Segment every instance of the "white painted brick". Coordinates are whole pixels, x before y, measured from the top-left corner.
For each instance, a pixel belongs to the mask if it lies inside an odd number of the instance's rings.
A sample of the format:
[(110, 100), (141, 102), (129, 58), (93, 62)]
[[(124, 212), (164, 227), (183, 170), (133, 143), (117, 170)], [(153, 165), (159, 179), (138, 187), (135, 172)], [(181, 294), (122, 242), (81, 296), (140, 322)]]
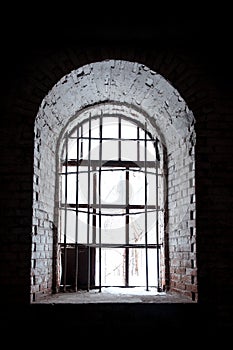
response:
[[(168, 184), (169, 228), (170, 246), (179, 246), (181, 251), (185, 248), (188, 254), (190, 239), (189, 225), (195, 228), (195, 220), (190, 220), (189, 210), (195, 211), (195, 202), (190, 208), (190, 195), (195, 193), (194, 169), (192, 164), (195, 160), (194, 147), (186, 142), (192, 136), (195, 142), (194, 125), (195, 121), (193, 115), (176, 89), (160, 75), (141, 64), (117, 60), (107, 60), (86, 65), (72, 72), (64, 77), (55, 85), (42, 102), (35, 123), (35, 153), (34, 176), (38, 177), (39, 187), (34, 178), (33, 225), (41, 225), (37, 229), (37, 235), (33, 237), (33, 258), (37, 259), (36, 286), (31, 286), (34, 293), (51, 285), (53, 248), (53, 232), (51, 223), (55, 223), (54, 211), (56, 158), (56, 151), (57, 141), (65, 125), (77, 115), (80, 122), (86, 118), (91, 111), (92, 115), (100, 114), (101, 110), (112, 113), (117, 113), (134, 118), (143, 124), (147, 117), (148, 127), (153, 136), (158, 130), (162, 143), (167, 147), (168, 157)], [(177, 266), (181, 266), (182, 257), (175, 257)], [(184, 266), (188, 262), (182, 261)], [(38, 194), (39, 201), (35, 200)], [(188, 155), (191, 148), (192, 154)], [(40, 135), (36, 131), (40, 129)], [(73, 125), (71, 121), (69, 128)]]

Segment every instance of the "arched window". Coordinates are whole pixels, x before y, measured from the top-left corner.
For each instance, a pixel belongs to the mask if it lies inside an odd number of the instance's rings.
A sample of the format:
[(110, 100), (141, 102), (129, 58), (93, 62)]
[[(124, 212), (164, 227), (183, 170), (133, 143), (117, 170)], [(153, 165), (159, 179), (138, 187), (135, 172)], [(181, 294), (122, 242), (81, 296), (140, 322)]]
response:
[(147, 290), (154, 288), (158, 291), (162, 290), (161, 264), (163, 257), (164, 227), (164, 210), (166, 201), (163, 156), (164, 151), (158, 135), (154, 136), (148, 131), (147, 122), (141, 124), (119, 115), (103, 114), (102, 110), (100, 115), (96, 116), (89, 113), (87, 120), (74, 122), (71, 130), (64, 133), (60, 149), (59, 184), (60, 188), (59, 213), (59, 253), (61, 258), (60, 287), (64, 291), (68, 288), (73, 290), (109, 287), (143, 287)]
[(55, 293), (62, 289), (83, 289), (100, 288), (110, 286), (140, 286), (173, 292), (196, 301), (198, 294), (196, 250), (195, 129), (195, 119), (181, 95), (164, 77), (140, 63), (118, 60), (106, 60), (89, 64), (72, 71), (58, 81), (41, 103), (35, 122), (32, 233), (31, 300), (36, 301), (46, 294)]

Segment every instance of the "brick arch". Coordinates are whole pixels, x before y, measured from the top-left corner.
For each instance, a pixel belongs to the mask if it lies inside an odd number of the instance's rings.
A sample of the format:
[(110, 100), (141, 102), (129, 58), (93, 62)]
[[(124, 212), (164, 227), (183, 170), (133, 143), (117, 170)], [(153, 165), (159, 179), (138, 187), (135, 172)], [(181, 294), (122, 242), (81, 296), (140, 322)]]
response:
[[(104, 60), (104, 61), (88, 64), (66, 75), (58, 81), (43, 100), (38, 112), (35, 122), (39, 125), (44, 123), (44, 133), (47, 133), (47, 140), (51, 138), (53, 144), (54, 142), (54, 134), (58, 135), (69, 119), (75, 116), (77, 112), (83, 109), (96, 104), (108, 102), (114, 102), (132, 106), (132, 108), (147, 112), (148, 116), (156, 120), (157, 126), (161, 129), (161, 133), (165, 135), (169, 148), (175, 143), (174, 137), (184, 139), (188, 136), (194, 122), (194, 118), (186, 103), (177, 90), (164, 78), (159, 74), (150, 69), (145, 65), (122, 60)], [(53, 129), (53, 133), (49, 132)]]
[[(168, 198), (169, 214), (168, 229), (169, 235), (168, 242), (170, 253), (169, 286), (172, 290), (186, 295), (196, 301), (197, 283), (195, 279), (196, 272), (194, 247), (195, 241), (193, 222), (195, 215), (195, 191), (194, 187), (195, 181), (194, 171), (195, 121), (193, 114), (180, 94), (164, 77), (143, 64), (129, 61), (108, 59), (84, 65), (64, 76), (56, 83), (43, 100), (38, 111), (35, 122), (35, 153), (34, 157), (33, 224), (32, 273), (31, 300), (36, 300), (38, 296), (51, 291), (53, 283), (53, 255), (54, 233), (56, 229), (55, 211), (56, 185), (56, 150), (60, 136), (74, 118), (85, 118), (85, 111), (101, 108), (120, 108), (124, 113), (145, 118), (149, 121), (153, 132), (153, 128), (159, 131), (167, 150), (168, 188)], [(45, 244), (48, 254), (43, 255), (40, 251)]]
[(39, 108), (43, 99), (60, 79), (79, 67), (109, 59), (138, 62), (146, 66), (160, 74), (171, 82), (172, 86), (176, 88), (183, 97), (191, 110), (195, 112), (200, 110), (211, 98), (214, 92), (210, 88), (212, 82), (208, 82), (204, 67), (199, 62), (193, 62), (192, 58), (179, 52), (170, 51), (144, 48), (143, 52), (132, 47), (128, 49), (117, 47), (112, 48), (104, 47), (100, 50), (94, 47), (90, 47), (82, 49), (73, 47), (69, 47), (62, 50), (42, 50), (39, 56), (33, 54), (30, 59), (21, 69), (20, 76), (11, 88), (11, 99), (4, 101), (7, 109), (11, 105), (16, 113), (29, 117), (28, 122), (33, 122)]

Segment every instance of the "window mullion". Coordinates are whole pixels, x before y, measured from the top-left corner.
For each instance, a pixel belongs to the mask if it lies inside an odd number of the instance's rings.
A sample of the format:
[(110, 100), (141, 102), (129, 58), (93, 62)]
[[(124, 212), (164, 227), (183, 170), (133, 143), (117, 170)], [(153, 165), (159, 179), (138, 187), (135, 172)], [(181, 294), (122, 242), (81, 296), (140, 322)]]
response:
[(101, 257), (101, 243), (102, 245), (101, 236), (101, 232), (102, 234), (101, 227), (101, 185), (101, 178), (102, 160), (102, 122), (103, 124), (102, 113), (100, 117), (99, 128), (99, 134), (100, 138), (99, 149), (99, 173), (98, 192), (99, 210), (99, 292), (101, 292), (101, 284), (102, 286), (101, 277), (102, 262)]
[[(79, 192), (78, 188), (79, 184), (79, 162), (77, 162), (76, 169), (76, 214), (75, 233), (75, 280), (74, 287), (75, 291), (77, 291), (78, 273), (78, 218), (79, 220), (78, 214), (79, 208), (78, 210), (79, 200)], [(79, 156), (79, 125), (77, 128), (77, 160)]]
[(68, 136), (66, 133), (66, 141), (65, 145), (66, 149), (65, 166), (65, 208), (64, 227), (64, 236), (63, 259), (63, 271), (64, 269), (63, 278), (63, 288), (64, 292), (66, 291), (66, 287), (67, 271), (67, 241), (67, 202), (68, 184), (68, 178), (67, 180), (68, 174)]
[[(155, 157), (156, 155), (156, 243), (158, 248), (159, 246), (159, 218), (158, 214), (159, 214), (158, 210), (159, 206), (158, 189), (159, 186), (158, 181), (158, 163), (160, 158), (159, 157), (157, 144), (158, 142), (158, 140), (156, 140)], [(161, 291), (160, 280), (160, 251), (157, 247), (157, 290), (158, 292)]]
[(121, 129), (122, 125), (121, 121), (121, 117), (119, 117), (118, 120), (118, 139), (119, 137), (118, 146), (118, 158), (120, 162), (121, 159)]
[(140, 160), (140, 140), (139, 142), (140, 136), (140, 130), (138, 125), (137, 128), (137, 162), (141, 161)]
[(89, 114), (89, 129), (88, 148), (88, 201), (87, 220), (87, 252), (88, 250), (87, 257), (88, 261), (87, 274), (87, 289), (89, 292), (90, 286), (90, 244), (90, 164), (91, 158), (90, 160), (91, 148), (91, 114)]
[[(126, 168), (126, 176), (125, 180), (126, 184), (126, 207), (125, 226), (125, 231), (126, 237), (125, 237), (127, 246), (129, 244), (129, 170), (130, 169)], [(126, 270), (125, 279), (125, 286), (127, 287), (129, 284), (129, 248), (127, 247), (125, 249), (125, 272)]]
[(146, 288), (147, 292), (149, 290), (148, 287), (148, 248), (147, 243), (148, 245), (147, 238), (147, 234), (148, 236), (147, 229), (148, 231), (147, 216), (147, 125), (145, 122), (145, 130), (144, 149), (144, 160), (145, 178), (145, 249), (146, 267)]

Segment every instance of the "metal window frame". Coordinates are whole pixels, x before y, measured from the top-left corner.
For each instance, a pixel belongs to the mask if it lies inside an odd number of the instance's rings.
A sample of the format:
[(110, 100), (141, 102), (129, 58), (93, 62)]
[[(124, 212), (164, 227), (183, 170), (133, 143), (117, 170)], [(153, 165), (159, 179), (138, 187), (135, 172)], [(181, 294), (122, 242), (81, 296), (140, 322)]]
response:
[[(102, 248), (124, 248), (126, 251), (126, 264), (125, 287), (129, 287), (129, 277), (128, 273), (129, 267), (129, 248), (138, 248), (145, 249), (146, 290), (149, 290), (148, 253), (148, 249), (157, 249), (157, 290), (161, 292), (160, 275), (160, 249), (162, 245), (159, 241), (159, 220), (158, 213), (165, 209), (159, 207), (158, 192), (158, 177), (163, 175), (159, 174), (160, 158), (157, 145), (159, 139), (153, 139), (147, 128), (147, 123), (145, 122), (144, 128), (137, 126), (137, 138), (121, 138), (122, 122), (122, 118), (118, 116), (118, 138), (103, 138), (103, 119), (106, 117), (101, 114), (99, 117), (99, 137), (92, 137), (91, 132), (91, 124), (92, 118), (90, 113), (88, 120), (76, 125), (76, 136), (70, 136), (66, 132), (64, 145), (65, 149), (65, 158), (60, 161), (62, 167), (65, 167), (65, 172), (60, 172), (59, 175), (65, 175), (65, 203), (60, 202), (59, 210), (65, 210), (64, 221), (64, 242), (59, 242), (60, 247), (62, 247), (64, 252), (64, 269), (63, 290), (66, 291), (67, 252), (67, 248), (74, 245), (71, 243), (67, 243), (67, 214), (69, 210), (74, 210), (76, 214), (75, 239), (75, 275), (74, 290), (78, 291), (78, 249), (84, 245), (78, 242), (78, 216), (82, 209), (87, 213), (87, 242), (85, 246), (88, 250), (88, 265), (87, 290), (91, 289), (90, 280), (90, 247), (99, 248), (99, 282), (97, 286), (101, 292), (101, 264), (102, 266), (101, 251)], [(106, 208), (111, 209), (119, 208), (126, 211), (121, 215), (125, 215), (125, 235), (126, 239), (125, 244), (110, 244), (102, 243), (101, 238), (101, 219), (103, 215), (102, 210)], [(101, 175), (103, 171), (125, 171), (126, 189), (125, 197), (127, 202), (122, 205), (107, 205), (101, 203)], [(145, 201), (144, 205), (129, 205), (129, 174), (132, 168), (144, 173), (145, 185)], [(132, 213), (132, 209), (136, 210), (141, 209), (145, 217), (145, 244), (129, 244), (129, 218)], [(104, 140), (111, 141), (118, 141), (118, 160), (102, 160), (102, 143)], [(123, 141), (128, 141), (137, 142), (137, 161), (126, 161), (121, 159), (121, 146)], [(147, 216), (150, 211), (154, 211), (156, 216), (156, 244), (148, 244), (147, 237)], [(87, 172), (88, 179), (88, 200), (86, 204), (80, 204), (78, 190), (79, 174)], [(153, 173), (156, 178), (156, 196), (154, 205), (147, 204), (147, 188), (148, 182), (147, 175)], [(76, 204), (67, 203), (68, 183), (67, 178), (69, 174), (76, 174)], [(94, 242), (90, 242), (90, 215), (92, 215), (93, 223), (93, 230), (96, 230), (96, 217), (99, 216), (99, 243)], [(73, 139), (77, 141), (77, 159), (68, 159), (68, 139)], [(99, 160), (94, 160), (90, 158), (92, 140), (99, 140)], [(155, 146), (155, 161), (147, 161), (147, 147), (148, 141), (153, 142)], [(88, 158), (83, 160), (83, 144), (84, 140), (88, 140)], [(93, 188), (93, 199), (91, 202), (90, 189), (90, 185), (91, 179), (90, 175), (94, 170), (93, 181), (95, 182)], [(140, 160), (140, 141), (144, 141), (144, 160)], [(88, 123), (89, 129), (88, 137), (83, 136), (83, 127), (84, 123)], [(144, 138), (140, 138), (140, 130), (144, 130)], [(68, 172), (68, 167), (74, 167), (74, 172)], [(98, 188), (97, 190), (96, 171), (98, 171)], [(82, 171), (82, 167), (87, 167), (88, 171)], [(150, 171), (151, 168), (155, 169), (155, 173)], [(104, 169), (109, 167), (112, 169)]]

